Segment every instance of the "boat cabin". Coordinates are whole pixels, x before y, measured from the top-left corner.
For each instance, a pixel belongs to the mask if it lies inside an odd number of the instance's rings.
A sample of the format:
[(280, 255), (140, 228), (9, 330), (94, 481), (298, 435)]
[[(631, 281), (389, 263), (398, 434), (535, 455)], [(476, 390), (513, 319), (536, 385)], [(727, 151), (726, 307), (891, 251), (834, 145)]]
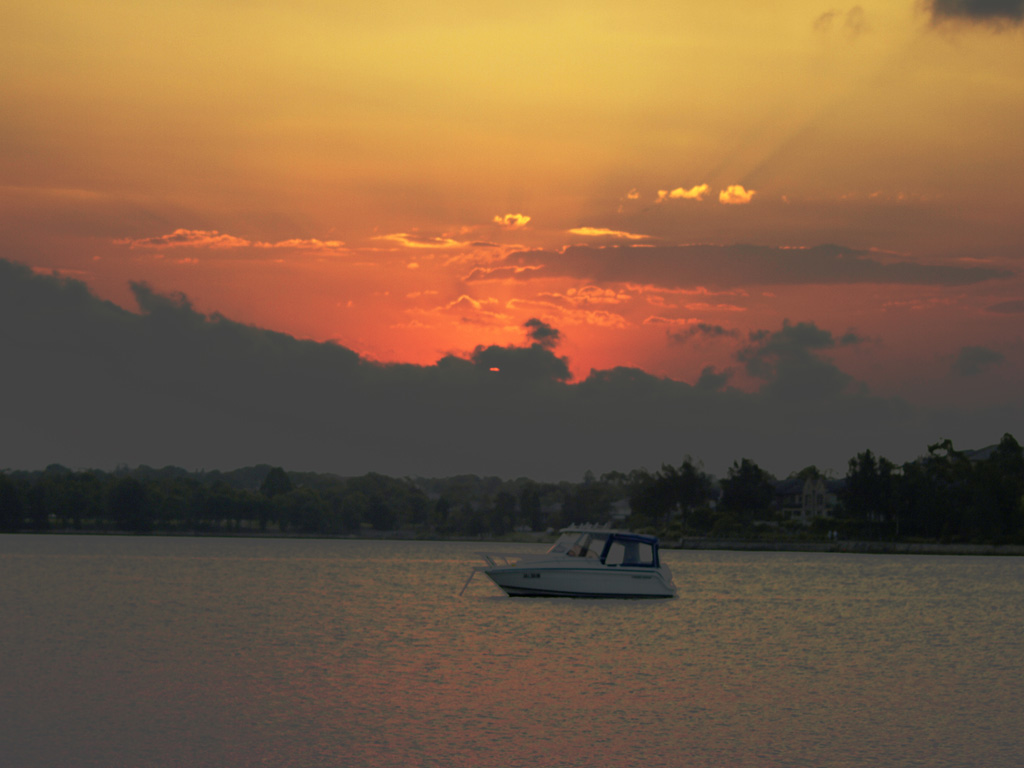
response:
[(608, 566), (659, 567), (658, 550), (658, 541), (656, 537), (616, 531), (563, 530), (559, 538), (549, 550), (550, 554), (561, 554), (571, 557), (592, 558)]

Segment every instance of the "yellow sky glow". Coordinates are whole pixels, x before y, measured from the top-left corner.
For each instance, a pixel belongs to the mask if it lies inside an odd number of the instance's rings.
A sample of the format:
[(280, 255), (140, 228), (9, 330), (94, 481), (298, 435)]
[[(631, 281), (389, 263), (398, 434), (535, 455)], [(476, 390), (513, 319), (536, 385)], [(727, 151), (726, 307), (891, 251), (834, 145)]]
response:
[[(562, 330), (562, 348), (578, 377), (593, 367), (627, 365), (693, 380), (707, 364), (726, 368), (745, 334), (792, 318), (880, 340), (872, 363), (842, 351), (859, 375), (883, 391), (900, 391), (911, 375), (906, 350), (932, 350), (913, 366), (936, 371), (958, 343), (1001, 349), (1014, 373), (1024, 373), (1016, 315), (986, 312), (986, 307), (1024, 297), (1018, 272), (1024, 228), (1024, 47), (1020, 25), (933, 25), (926, 9), (913, 2), (827, 6), (804, 0), (769, 5), (743, 0), (700, 6), (664, 0), (524, 3), (492, 7), (461, 0), (389, 0), (365, 5), (306, 0), (285, 4), (39, 0), (5, 5), (0, 19), (0, 232), (9, 258), (79, 276), (101, 295), (129, 305), (128, 281), (145, 280), (161, 291), (185, 291), (200, 309), (309, 338), (337, 340), (374, 359), (425, 363), (484, 344), (524, 343), (523, 322), (536, 316)], [(684, 301), (671, 293), (678, 285), (652, 286), (575, 261), (575, 272), (546, 268), (581, 240), (594, 247), (634, 245), (623, 257), (643, 262), (643, 247), (753, 244), (774, 247), (834, 244), (926, 265), (985, 264), (1015, 275), (976, 283), (803, 285), (786, 276), (779, 285), (740, 285), (726, 300)], [(665, 329), (697, 323), (731, 332), (681, 341)], [(921, 308), (916, 314), (893, 303), (893, 291)]]

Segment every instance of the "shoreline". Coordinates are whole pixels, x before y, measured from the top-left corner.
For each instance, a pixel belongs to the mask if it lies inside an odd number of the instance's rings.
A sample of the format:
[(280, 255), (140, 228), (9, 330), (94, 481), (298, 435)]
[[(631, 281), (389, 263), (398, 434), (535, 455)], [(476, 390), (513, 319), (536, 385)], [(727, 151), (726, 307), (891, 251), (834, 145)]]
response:
[(818, 542), (810, 541), (768, 541), (733, 539), (686, 538), (674, 541), (663, 541), (661, 545), (663, 549), (812, 552), (834, 553), (870, 554), (960, 555), (969, 556), (1024, 556), (1024, 545), (971, 544), (967, 543), (946, 544), (935, 542), (872, 541), (844, 540)]
[[(818, 541), (780, 541), (748, 539), (699, 537), (685, 537), (678, 539), (661, 538), (660, 545), (663, 550), (754, 551), (773, 552), (807, 552), (853, 554), (895, 554), (985, 556), (1024, 556), (1024, 545), (1014, 544), (999, 545), (993, 544), (848, 540)], [(59, 529), (55, 530), (6, 532), (6, 535), (48, 536), (55, 535), (170, 537), (175, 538), (222, 538), (382, 540), (454, 541), (496, 544), (525, 543), (550, 544), (555, 538), (548, 532), (517, 533), (501, 537), (471, 537), (426, 535), (419, 531), (404, 530), (365, 532), (359, 535), (323, 535), (257, 531), (211, 532), (158, 531), (143, 533), (120, 531), (89, 531)]]

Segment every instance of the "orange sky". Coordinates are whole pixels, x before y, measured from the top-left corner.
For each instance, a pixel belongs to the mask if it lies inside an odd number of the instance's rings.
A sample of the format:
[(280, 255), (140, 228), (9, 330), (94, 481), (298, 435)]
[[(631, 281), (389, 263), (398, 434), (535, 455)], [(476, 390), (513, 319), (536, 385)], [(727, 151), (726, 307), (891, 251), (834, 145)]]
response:
[[(84, 280), (97, 294), (131, 308), (130, 281), (145, 281), (161, 293), (183, 292), (200, 311), (314, 340), (334, 340), (372, 359), (430, 364), (446, 353), (468, 354), (479, 344), (525, 344), (524, 322), (534, 317), (561, 331), (560, 346), (578, 380), (594, 369), (629, 366), (693, 383), (709, 365), (743, 389), (757, 388), (736, 358), (753, 333), (803, 321), (859, 341), (823, 352), (873, 392), (935, 403), (975, 398), (1018, 402), (1024, 374), (1024, 283), (1020, 277), (1024, 224), (1024, 50), (1019, 8), (979, 19), (943, 16), (911, 1), (835, 6), (802, 0), (771, 4), (738, 0), (699, 6), (676, 2), (536, 2), (491, 8), (457, 0), (341, 4), (319, 0), (273, 3), (37, 0), (7, 4), (0, 14), (0, 256)], [(840, 247), (809, 266), (802, 257), (824, 243)], [(977, 365), (956, 367), (965, 350), (978, 350)], [(743, 257), (739, 244), (762, 246), (765, 251)], [(722, 247), (707, 253), (685, 248), (697, 244)]]

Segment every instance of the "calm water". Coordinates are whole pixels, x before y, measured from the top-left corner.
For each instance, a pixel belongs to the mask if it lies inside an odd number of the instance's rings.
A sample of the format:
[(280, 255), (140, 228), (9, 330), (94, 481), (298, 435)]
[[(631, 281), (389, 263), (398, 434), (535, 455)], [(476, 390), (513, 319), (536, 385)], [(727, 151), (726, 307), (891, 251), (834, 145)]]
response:
[[(0, 763), (11, 768), (46, 766), (297, 766), (838, 766), (1020, 766), (1024, 757), (1024, 559), (665, 551), (682, 595), (670, 601), (509, 600), (482, 576), (457, 596), (481, 546), (463, 543), (6, 536), (0, 542)], [(543, 547), (520, 545), (501, 550), (540, 551)]]

